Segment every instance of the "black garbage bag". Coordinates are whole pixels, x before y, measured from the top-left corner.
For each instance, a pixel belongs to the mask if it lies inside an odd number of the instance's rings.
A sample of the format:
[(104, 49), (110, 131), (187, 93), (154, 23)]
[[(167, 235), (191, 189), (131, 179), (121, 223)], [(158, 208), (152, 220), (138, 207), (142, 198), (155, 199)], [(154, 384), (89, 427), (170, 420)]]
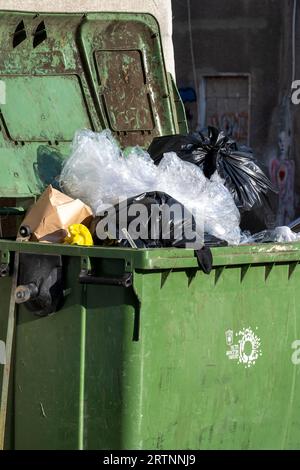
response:
[(200, 132), (187, 135), (175, 135), (159, 137), (155, 138), (148, 149), (150, 155), (156, 164), (160, 162), (165, 152), (175, 152), (183, 160), (197, 165), (203, 170), (205, 177), (210, 178), (216, 170), (223, 180), (225, 185), (232, 195), (238, 208), (242, 211), (250, 210), (255, 206), (260, 206), (267, 201), (269, 191), (276, 192), (271, 183), (265, 174), (255, 161), (251, 151), (243, 151), (238, 148), (236, 142), (214, 127), (208, 127), (207, 131), (207, 135)]
[(164, 192), (147, 192), (128, 199), (106, 210), (94, 219), (90, 228), (96, 243), (105, 243), (105, 240), (116, 241), (118, 246), (136, 248), (166, 248), (170, 247), (183, 248), (194, 248), (199, 266), (207, 274), (212, 270), (212, 255), (209, 247), (216, 246), (226, 246), (227, 242), (219, 239), (209, 234), (203, 234), (203, 227), (198, 227), (192, 214), (179, 202)]
[(198, 248), (203, 246), (204, 244), (210, 247), (217, 246), (226, 246), (227, 242), (207, 233), (203, 233), (203, 227), (198, 227), (194, 218), (190, 211), (174, 198), (163, 192), (147, 192), (128, 199), (106, 210), (100, 215), (95, 218), (91, 225), (90, 229), (93, 234), (94, 240), (97, 243), (107, 242), (107, 240), (116, 242), (120, 245), (126, 247), (149, 248), (174, 247), (180, 248), (189, 246)]
[(149, 248), (172, 247), (184, 247), (195, 244), (195, 247), (201, 248), (203, 245), (203, 229), (201, 232), (201, 227), (197, 227), (193, 215), (179, 202), (167, 194), (162, 192), (147, 192), (128, 199), (106, 210), (104, 214), (97, 217), (93, 223), (92, 231), (98, 241), (107, 238), (111, 240), (117, 240), (118, 244), (125, 247)]
[(300, 217), (298, 217), (298, 218), (292, 221), (288, 226), (288, 227), (296, 233), (299, 233), (300, 231)]

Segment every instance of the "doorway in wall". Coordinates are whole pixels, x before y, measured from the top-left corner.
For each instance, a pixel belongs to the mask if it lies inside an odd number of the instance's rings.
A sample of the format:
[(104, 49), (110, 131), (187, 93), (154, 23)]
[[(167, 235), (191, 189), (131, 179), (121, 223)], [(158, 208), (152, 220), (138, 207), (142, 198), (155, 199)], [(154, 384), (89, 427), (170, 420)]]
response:
[(240, 144), (249, 145), (250, 107), (250, 76), (247, 74), (240, 75), (234, 74), (224, 74), (215, 76), (204, 76), (201, 80), (200, 84), (199, 121), (199, 129), (203, 129), (209, 125), (211, 125), (223, 130), (236, 141)]

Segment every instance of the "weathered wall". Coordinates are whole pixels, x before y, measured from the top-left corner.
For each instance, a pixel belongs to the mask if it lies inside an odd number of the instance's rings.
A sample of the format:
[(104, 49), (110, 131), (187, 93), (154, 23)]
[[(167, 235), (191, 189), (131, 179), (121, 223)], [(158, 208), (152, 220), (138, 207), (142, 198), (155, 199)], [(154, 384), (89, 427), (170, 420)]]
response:
[[(198, 101), (187, 105), (191, 113), (190, 128), (196, 128), (199, 121), (201, 94), (199, 86), (204, 75), (216, 75), (224, 73), (251, 74), (249, 142), (257, 157), (267, 165), (271, 178), (280, 190), (280, 200), (277, 216), (277, 223), (281, 224), (286, 223), (299, 213), (298, 202), (300, 191), (300, 138), (300, 106), (291, 105), (290, 95), (292, 79), (292, 33), (294, 0), (190, 0), (190, 26), (188, 19), (188, 0), (173, 0), (173, 38), (175, 54), (177, 81), (179, 87), (195, 87)], [(300, 53), (300, 2), (297, 3), (296, 46)], [(300, 79), (300, 65), (296, 65), (296, 78)], [(194, 74), (191, 49), (192, 45), (195, 60)]]
[[(277, 223), (285, 223), (296, 215), (300, 215), (300, 106), (291, 105), (290, 92), (292, 77), (292, 32), (294, 0), (190, 0), (190, 28), (188, 20), (188, 0), (172, 0), (173, 16), (173, 36), (176, 59), (176, 76), (179, 87), (190, 87), (195, 89), (199, 101), (188, 104), (192, 117), (189, 127), (196, 128), (200, 109), (199, 98), (199, 86), (202, 76), (224, 73), (251, 74), (251, 98), (249, 136), (249, 142), (255, 153), (256, 157), (266, 164), (273, 182), (279, 187), (280, 195)], [(160, 23), (167, 68), (174, 73), (174, 62), (172, 40), (172, 21), (171, 0), (86, 0), (82, 1), (58, 0), (0, 0), (0, 9), (11, 9), (41, 11), (142, 11), (154, 14)], [(297, 58), (300, 52), (300, 1), (298, 0), (296, 20), (296, 52), (295, 79), (300, 79), (300, 62)], [(193, 71), (191, 56), (191, 39), (196, 63)]]

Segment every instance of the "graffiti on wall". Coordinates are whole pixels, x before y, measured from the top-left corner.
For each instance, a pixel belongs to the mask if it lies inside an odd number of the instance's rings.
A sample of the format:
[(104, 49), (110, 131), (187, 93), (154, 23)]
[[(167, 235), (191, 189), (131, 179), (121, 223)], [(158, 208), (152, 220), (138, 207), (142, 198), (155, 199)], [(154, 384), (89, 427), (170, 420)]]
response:
[(238, 142), (247, 142), (248, 136), (248, 127), (249, 117), (247, 112), (240, 112), (236, 113), (232, 112), (226, 112), (228, 113), (213, 114), (208, 117), (208, 124), (224, 130), (226, 133), (228, 135)]
[(220, 129), (239, 143), (248, 145), (249, 133), (250, 110), (249, 105), (250, 100), (249, 91), (249, 77), (242, 75), (225, 76), (222, 75), (218, 76), (212, 76), (204, 77), (201, 83), (202, 94), (200, 96), (203, 100), (200, 104), (200, 117), (205, 125), (211, 125)]
[(294, 217), (294, 176), (295, 172), (294, 161), (286, 158), (287, 156), (287, 150), (286, 143), (288, 139), (284, 131), (280, 131), (278, 144), (279, 148), (279, 156), (270, 160), (270, 174), (273, 185), (278, 188), (279, 194), (279, 202), (276, 221), (277, 225), (287, 225)]
[(291, 123), (289, 106), (285, 100), (282, 106), (280, 122), (280, 128), (278, 136), (278, 154), (270, 160), (269, 167), (271, 180), (274, 186), (278, 189), (279, 195), (279, 202), (276, 221), (276, 225), (286, 225), (293, 220), (295, 213), (294, 186), (295, 170), (294, 160), (291, 157)]

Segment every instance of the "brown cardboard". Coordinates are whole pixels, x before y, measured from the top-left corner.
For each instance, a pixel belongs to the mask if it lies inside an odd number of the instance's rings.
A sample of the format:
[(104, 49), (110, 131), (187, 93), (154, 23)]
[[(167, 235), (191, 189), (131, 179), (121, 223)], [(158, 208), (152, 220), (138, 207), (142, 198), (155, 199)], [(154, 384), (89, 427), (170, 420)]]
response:
[(30, 227), (31, 235), (30, 240), (34, 241), (54, 243), (61, 243), (67, 234), (67, 227), (75, 223), (82, 223), (88, 226), (92, 218), (92, 211), (88, 206), (78, 199), (75, 200), (55, 189), (50, 185), (40, 197), (34, 206), (30, 209), (21, 225), (26, 225)]

